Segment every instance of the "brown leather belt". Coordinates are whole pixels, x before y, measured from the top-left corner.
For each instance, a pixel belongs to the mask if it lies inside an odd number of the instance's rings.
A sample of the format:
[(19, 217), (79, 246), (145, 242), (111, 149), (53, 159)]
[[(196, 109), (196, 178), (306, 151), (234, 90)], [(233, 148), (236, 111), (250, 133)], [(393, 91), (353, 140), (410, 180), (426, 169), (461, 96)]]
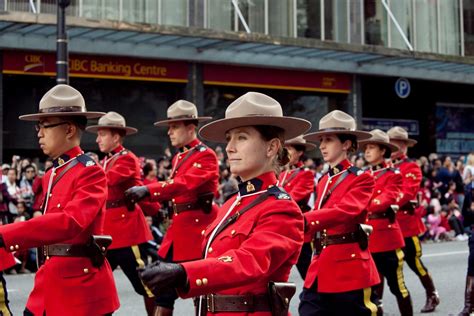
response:
[(122, 206), (126, 206), (126, 204), (125, 199), (119, 199), (117, 200), (107, 200), (106, 203), (106, 209), (122, 207)]
[(43, 251), (44, 256), (48, 257), (49, 256), (54, 256), (77, 257), (90, 257), (87, 245), (61, 244), (56, 244), (52, 245), (46, 246), (41, 247)]
[(196, 202), (184, 203), (176, 204), (178, 203), (172, 203), (172, 206), (174, 214), (178, 214), (183, 212), (193, 210), (200, 209), (202, 208), (200, 204), (199, 204), (197, 200)]
[(332, 235), (328, 235), (324, 233), (321, 233), (321, 237), (315, 237), (313, 241), (314, 242), (315, 252), (316, 254), (320, 254), (322, 250), (328, 246), (338, 244), (355, 243), (359, 243), (359, 232), (355, 231), (356, 232), (352, 232), (343, 234)]
[(206, 296), (207, 306), (207, 310), (212, 313), (223, 312), (256, 312), (271, 311), (269, 295), (221, 295), (211, 294)]

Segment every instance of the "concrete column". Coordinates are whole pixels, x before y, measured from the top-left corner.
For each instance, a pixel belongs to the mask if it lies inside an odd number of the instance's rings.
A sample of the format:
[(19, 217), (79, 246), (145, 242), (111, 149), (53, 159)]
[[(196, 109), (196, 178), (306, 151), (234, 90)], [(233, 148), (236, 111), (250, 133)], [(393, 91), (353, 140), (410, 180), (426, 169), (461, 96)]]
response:
[(354, 74), (352, 77), (352, 87), (351, 92), (348, 98), (348, 105), (347, 112), (354, 117), (357, 123), (358, 128), (360, 128), (362, 121), (363, 114), (362, 99), (362, 93), (360, 76)]
[(195, 63), (190, 63), (188, 71), (188, 82), (186, 86), (186, 99), (189, 101), (194, 103), (197, 107), (199, 115), (202, 116), (204, 115), (204, 99), (203, 76), (202, 71), (203, 65)]

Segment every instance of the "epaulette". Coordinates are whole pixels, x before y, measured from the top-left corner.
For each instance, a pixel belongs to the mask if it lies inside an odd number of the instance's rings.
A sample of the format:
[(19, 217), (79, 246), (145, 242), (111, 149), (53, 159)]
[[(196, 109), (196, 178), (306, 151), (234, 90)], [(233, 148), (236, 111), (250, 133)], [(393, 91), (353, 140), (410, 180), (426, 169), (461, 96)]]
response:
[(88, 167), (96, 164), (96, 162), (89, 156), (85, 154), (80, 154), (82, 155), (77, 156), (77, 158), (76, 158), (78, 161), (79, 162), (85, 166)]
[(125, 155), (129, 153), (127, 150), (123, 150), (121, 153), (121, 155)]
[(289, 194), (282, 188), (277, 186), (271, 186), (267, 191), (270, 195), (274, 196), (277, 200), (291, 200), (291, 198)]
[(400, 170), (397, 168), (390, 167), (389, 169), (388, 167), (389, 170), (396, 174), (400, 174)]
[(365, 172), (361, 169), (355, 166), (352, 166), (346, 170), (350, 171), (348, 172), (355, 174), (357, 176), (358, 176), (364, 173)]
[(207, 150), (207, 146), (203, 144), (200, 144), (196, 146), (196, 150), (200, 152), (202, 152), (206, 150)]

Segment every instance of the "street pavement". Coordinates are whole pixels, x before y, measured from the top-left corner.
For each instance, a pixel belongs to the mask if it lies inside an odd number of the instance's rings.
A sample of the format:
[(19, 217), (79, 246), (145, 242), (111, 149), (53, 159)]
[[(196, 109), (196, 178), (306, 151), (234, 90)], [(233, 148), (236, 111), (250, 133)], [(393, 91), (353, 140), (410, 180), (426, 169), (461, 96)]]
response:
[[(425, 301), (424, 289), (415, 274), (405, 265), (404, 272), (407, 286), (413, 298), (415, 315), (457, 315), (463, 306), (464, 291), (468, 251), (467, 242), (452, 241), (454, 242), (430, 243), (423, 244), (423, 261), (432, 274), (441, 298), (441, 303), (435, 313), (427, 314), (418, 313)], [(115, 276), (121, 302), (121, 308), (113, 315), (134, 316), (140, 316), (145, 315), (142, 298), (137, 295), (122, 272), (117, 269)], [(6, 275), (8, 291), (13, 315), (21, 315), (28, 295), (32, 288), (34, 278), (34, 274), (23, 274), (19, 275)], [(385, 315), (399, 315), (395, 299), (387, 287), (384, 292), (384, 305)], [(191, 300), (177, 300), (175, 316), (194, 316), (194, 308)], [(303, 283), (295, 268), (291, 275), (290, 280), (296, 283), (298, 291), (292, 301), (290, 310), (293, 315), (297, 315), (298, 295)]]

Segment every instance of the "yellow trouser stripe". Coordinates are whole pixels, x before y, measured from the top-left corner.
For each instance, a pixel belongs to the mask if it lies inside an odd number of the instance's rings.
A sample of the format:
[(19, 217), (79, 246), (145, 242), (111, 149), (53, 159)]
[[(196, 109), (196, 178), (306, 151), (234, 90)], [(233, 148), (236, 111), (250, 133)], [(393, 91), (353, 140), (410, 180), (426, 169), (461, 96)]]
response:
[(5, 290), (4, 286), (2, 282), (0, 282), (0, 312), (1, 312), (3, 316), (11, 316), (11, 315), (6, 302)]
[(364, 304), (371, 312), (371, 316), (376, 316), (377, 310), (377, 306), (370, 300), (371, 296), (372, 289), (370, 286), (369, 288), (365, 288), (363, 289), (364, 297)]
[[(139, 252), (139, 247), (136, 245), (135, 245), (131, 247), (132, 250), (139, 268), (144, 268), (145, 266), (145, 264), (141, 257), (140, 250)], [(150, 290), (146, 285), (142, 283), (143, 285), (145, 290), (148, 297), (154, 297), (153, 293)]]
[(423, 276), (427, 274), (427, 271), (426, 271), (421, 263), (420, 259), (422, 254), (421, 249), (421, 245), (418, 236), (413, 236), (412, 238), (415, 248), (416, 252), (415, 257), (415, 262), (417, 269), (421, 276)]
[(403, 271), (404, 258), (404, 254), (402, 250), (400, 249), (396, 249), (396, 253), (398, 260), (398, 265), (396, 273), (397, 273), (397, 280), (398, 286), (403, 298), (406, 298), (409, 294), (409, 293), (405, 285)]

